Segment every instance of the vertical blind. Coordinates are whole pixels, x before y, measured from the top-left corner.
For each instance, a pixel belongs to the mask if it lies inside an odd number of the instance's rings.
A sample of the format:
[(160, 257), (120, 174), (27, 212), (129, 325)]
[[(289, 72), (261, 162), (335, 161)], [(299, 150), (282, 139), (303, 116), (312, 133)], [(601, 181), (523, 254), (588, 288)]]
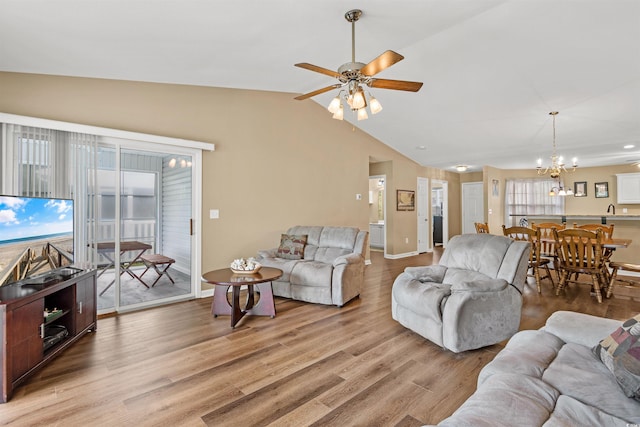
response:
[(96, 178), (96, 158), (98, 137), (94, 135), (10, 124), (4, 124), (3, 136), (6, 140), (2, 159), (3, 167), (3, 189), (13, 194), (30, 197), (59, 198), (74, 199), (74, 262), (79, 263), (87, 263), (93, 267), (96, 254), (88, 248), (87, 243), (94, 241), (95, 231), (95, 207), (89, 198), (87, 192)]

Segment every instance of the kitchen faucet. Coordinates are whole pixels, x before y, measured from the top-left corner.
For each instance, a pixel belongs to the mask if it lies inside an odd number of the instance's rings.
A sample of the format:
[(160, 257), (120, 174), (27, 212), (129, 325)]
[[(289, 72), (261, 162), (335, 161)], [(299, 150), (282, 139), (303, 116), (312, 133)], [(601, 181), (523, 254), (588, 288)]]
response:
[(607, 209), (607, 213), (610, 213), (612, 209), (613, 216), (614, 214), (615, 216), (615, 206), (613, 204), (609, 204), (608, 208)]

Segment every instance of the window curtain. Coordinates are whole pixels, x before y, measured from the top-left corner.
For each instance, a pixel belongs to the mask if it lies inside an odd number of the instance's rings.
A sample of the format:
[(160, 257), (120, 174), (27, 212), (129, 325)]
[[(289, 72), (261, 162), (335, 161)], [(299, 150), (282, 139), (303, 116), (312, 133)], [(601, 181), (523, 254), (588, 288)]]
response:
[(557, 181), (549, 179), (515, 179), (506, 181), (505, 200), (505, 208), (506, 218), (511, 219), (511, 224), (519, 224), (518, 219), (531, 215), (560, 215), (564, 214), (565, 198), (561, 196), (549, 196), (550, 189), (558, 185)]
[(57, 198), (74, 199), (74, 262), (89, 268), (95, 267), (96, 252), (89, 249), (88, 243), (92, 242), (95, 235), (95, 201), (88, 196), (89, 188), (93, 187), (96, 177), (96, 172), (98, 136), (64, 131), (9, 124), (3, 124), (2, 157), (2, 187), (4, 193), (32, 197)]

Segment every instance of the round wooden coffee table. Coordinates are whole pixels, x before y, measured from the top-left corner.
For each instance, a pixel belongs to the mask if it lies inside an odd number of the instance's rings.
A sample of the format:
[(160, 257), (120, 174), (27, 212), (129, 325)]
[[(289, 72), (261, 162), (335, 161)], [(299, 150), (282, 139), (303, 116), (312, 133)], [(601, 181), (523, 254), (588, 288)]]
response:
[[(216, 317), (220, 315), (231, 315), (231, 325), (233, 329), (245, 314), (275, 317), (276, 314), (271, 282), (281, 277), (283, 273), (279, 268), (263, 267), (255, 274), (236, 274), (228, 268), (207, 272), (202, 277), (203, 281), (216, 285), (212, 305), (212, 314)], [(247, 286), (248, 290), (247, 298), (244, 308), (241, 308), (239, 299), (241, 286)], [(260, 296), (259, 301), (255, 304), (254, 286), (258, 288)], [(229, 287), (232, 287), (232, 297), (230, 304), (228, 300), (227, 294)]]

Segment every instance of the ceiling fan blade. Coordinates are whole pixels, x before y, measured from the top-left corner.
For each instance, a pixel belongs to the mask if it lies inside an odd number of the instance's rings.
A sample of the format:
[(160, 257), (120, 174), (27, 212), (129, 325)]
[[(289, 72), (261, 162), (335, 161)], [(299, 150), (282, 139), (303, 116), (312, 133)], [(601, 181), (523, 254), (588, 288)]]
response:
[(360, 71), (363, 75), (372, 76), (391, 66), (405, 58), (403, 56), (391, 50), (387, 50), (376, 58), (363, 67)]
[(299, 100), (303, 100), (329, 91), (338, 88), (342, 86), (341, 84), (335, 84), (324, 88), (295, 97), (294, 99)]
[(323, 74), (336, 78), (338, 78), (341, 76), (335, 71), (334, 71), (308, 63), (296, 63), (298, 64), (294, 64), (294, 66), (298, 67)]
[(368, 84), (369, 87), (373, 87), (377, 88), (399, 90), (415, 92), (419, 91), (423, 84), (422, 82), (416, 82), (399, 80), (379, 79), (372, 79), (371, 83)]

